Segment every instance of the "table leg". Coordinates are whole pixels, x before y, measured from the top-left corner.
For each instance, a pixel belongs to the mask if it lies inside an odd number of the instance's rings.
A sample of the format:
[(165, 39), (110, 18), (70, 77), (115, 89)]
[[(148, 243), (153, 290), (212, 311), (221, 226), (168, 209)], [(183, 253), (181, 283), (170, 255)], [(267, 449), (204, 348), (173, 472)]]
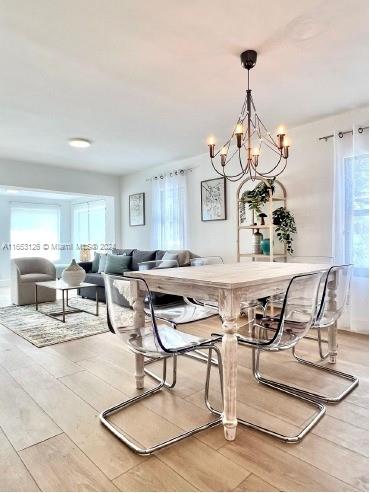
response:
[(96, 286), (96, 316), (100, 315), (99, 314), (99, 306), (98, 291), (98, 286)]
[(69, 294), (67, 293), (69, 293), (67, 289), (66, 291), (66, 305), (68, 308), (69, 304)]
[[(131, 281), (131, 293), (134, 299), (133, 305), (134, 313), (134, 325), (135, 329), (139, 330), (145, 326), (144, 298), (144, 292), (140, 290), (139, 281)], [(135, 354), (135, 369), (136, 389), (144, 389), (144, 356), (139, 354)]]
[(237, 385), (237, 358), (238, 342), (236, 334), (237, 332), (237, 318), (240, 311), (240, 297), (236, 296), (232, 291), (221, 291), (219, 297), (219, 303), (220, 313), (223, 320), (223, 327), (224, 335), (222, 339), (223, 372), (224, 390), (224, 410), (222, 419), (224, 427), (224, 433), (226, 440), (234, 440), (236, 436), (237, 420), (236, 407)]
[(65, 323), (65, 291), (66, 290), (62, 289), (62, 322)]
[(36, 283), (35, 286), (35, 309), (38, 310), (38, 287)]

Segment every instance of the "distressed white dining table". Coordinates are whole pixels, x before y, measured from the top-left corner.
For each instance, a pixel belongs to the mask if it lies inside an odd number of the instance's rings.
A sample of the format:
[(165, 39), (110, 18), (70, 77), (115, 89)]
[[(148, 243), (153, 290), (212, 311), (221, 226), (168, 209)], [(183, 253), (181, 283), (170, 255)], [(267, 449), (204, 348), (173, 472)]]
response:
[[(234, 440), (236, 435), (237, 423), (236, 405), (237, 401), (237, 358), (238, 344), (236, 335), (238, 330), (237, 321), (240, 314), (240, 301), (250, 301), (282, 292), (286, 289), (292, 277), (296, 275), (327, 271), (330, 266), (323, 264), (293, 263), (248, 262), (211, 265), (205, 265), (197, 267), (186, 267), (129, 272), (124, 275), (134, 278), (131, 283), (131, 293), (134, 299), (134, 323), (136, 328), (142, 327), (145, 322), (144, 303), (145, 285), (136, 278), (144, 279), (151, 291), (166, 293), (203, 299), (211, 299), (217, 301), (219, 305), (219, 312), (223, 321), (222, 325), (223, 331), (222, 348), (224, 375), (224, 402), (223, 423), (226, 440)], [(136, 385), (138, 389), (144, 388), (144, 358), (140, 355), (136, 355)], [(336, 337), (336, 327), (333, 327), (328, 336), (329, 344), (330, 361), (335, 362), (337, 348)], [(332, 303), (335, 304), (335, 296), (333, 287)]]

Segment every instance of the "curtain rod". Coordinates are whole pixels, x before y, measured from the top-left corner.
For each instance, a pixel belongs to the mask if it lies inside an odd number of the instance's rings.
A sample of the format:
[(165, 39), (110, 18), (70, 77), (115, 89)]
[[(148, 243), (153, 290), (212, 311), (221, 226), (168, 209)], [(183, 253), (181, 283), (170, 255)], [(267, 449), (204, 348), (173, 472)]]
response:
[[(353, 130), (348, 130), (350, 131), (342, 131), (338, 132), (338, 134), (339, 138), (343, 138), (343, 136), (350, 133), (353, 134)], [(325, 140), (325, 142), (329, 139), (334, 137), (334, 134), (330, 134), (330, 135), (323, 136), (317, 139), (320, 141), (321, 140)], [(367, 126), (364, 127), (360, 127), (359, 126), (358, 131), (361, 135), (365, 129), (366, 130), (370, 128)]]
[(192, 172), (192, 168), (183, 169), (181, 168), (179, 169), (177, 169), (165, 172), (158, 174), (146, 179), (146, 181), (151, 181), (159, 179), (163, 179), (168, 176), (173, 177), (171, 176), (181, 175), (185, 175), (183, 174)]

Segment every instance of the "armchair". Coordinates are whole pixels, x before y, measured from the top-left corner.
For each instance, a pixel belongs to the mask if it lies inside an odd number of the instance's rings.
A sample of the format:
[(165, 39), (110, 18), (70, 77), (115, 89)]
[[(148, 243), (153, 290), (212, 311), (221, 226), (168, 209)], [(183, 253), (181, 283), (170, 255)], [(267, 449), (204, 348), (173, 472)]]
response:
[[(23, 258), (16, 258), (11, 260), (11, 303), (17, 305), (26, 305), (35, 303), (35, 282), (56, 280), (56, 270), (54, 265), (47, 259), (40, 257), (25, 257)], [(39, 302), (56, 301), (56, 291), (49, 289), (40, 287), (38, 293)]]

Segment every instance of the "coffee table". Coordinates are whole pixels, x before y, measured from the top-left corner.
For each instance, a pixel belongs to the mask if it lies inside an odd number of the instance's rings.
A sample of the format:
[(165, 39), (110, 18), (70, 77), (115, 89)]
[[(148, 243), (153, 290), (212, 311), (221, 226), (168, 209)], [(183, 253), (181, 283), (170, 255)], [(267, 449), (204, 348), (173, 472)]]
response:
[[(37, 311), (52, 318), (65, 323), (65, 319), (68, 314), (84, 312), (92, 315), (99, 316), (98, 290), (98, 286), (95, 284), (83, 282), (77, 285), (71, 285), (66, 283), (62, 280), (54, 280), (56, 281), (35, 282), (35, 307)], [(96, 291), (96, 306), (95, 313), (75, 307), (74, 307), (69, 304), (68, 293), (71, 290), (83, 288), (88, 287), (95, 287)], [(47, 313), (43, 311), (39, 310), (38, 295), (38, 287), (42, 287), (62, 292), (62, 311)]]

